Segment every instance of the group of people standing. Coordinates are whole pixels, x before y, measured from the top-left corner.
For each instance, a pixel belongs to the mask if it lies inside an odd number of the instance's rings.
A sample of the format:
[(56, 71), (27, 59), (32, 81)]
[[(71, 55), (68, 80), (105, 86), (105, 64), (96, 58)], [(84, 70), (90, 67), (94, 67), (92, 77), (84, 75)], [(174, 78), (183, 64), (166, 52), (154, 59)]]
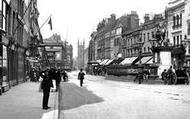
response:
[(179, 68), (176, 70), (175, 71), (171, 65), (170, 67), (167, 71), (165, 68), (161, 75), (162, 77), (163, 82), (164, 80), (164, 84), (170, 84), (168, 85), (172, 84), (176, 84), (177, 82), (177, 78), (180, 77), (184, 79), (185, 83), (189, 84), (189, 71), (188, 73), (187, 69), (183, 68), (185, 69), (181, 68)]
[(42, 81), (40, 87), (43, 91), (43, 97), (42, 108), (44, 109), (48, 109), (51, 107), (48, 107), (48, 103), (50, 91), (50, 89), (54, 87), (53, 82), (54, 79), (56, 83), (55, 89), (56, 88), (55, 92), (56, 91), (58, 91), (60, 82), (61, 82), (63, 76), (63, 80), (65, 81), (69, 80), (68, 79), (67, 73), (63, 70), (61, 71), (60, 69), (52, 68), (50, 69), (46, 69), (40, 72), (40, 76), (42, 79)]
[[(56, 83), (56, 91), (60, 90), (59, 89), (59, 85), (61, 81), (62, 77), (61, 79), (62, 76), (64, 81), (68, 81), (68, 77), (66, 72), (64, 71), (61, 72), (60, 70), (55, 68), (50, 68), (52, 69), (47, 69), (40, 72), (40, 76), (42, 79), (40, 88), (43, 90), (43, 97), (42, 108), (44, 109), (48, 109), (51, 107), (48, 107), (48, 102), (50, 93), (50, 89), (54, 87), (53, 82), (54, 79)], [(83, 71), (83, 69), (80, 69), (80, 72), (78, 74), (78, 78), (80, 81), (80, 86), (82, 87), (85, 74)]]

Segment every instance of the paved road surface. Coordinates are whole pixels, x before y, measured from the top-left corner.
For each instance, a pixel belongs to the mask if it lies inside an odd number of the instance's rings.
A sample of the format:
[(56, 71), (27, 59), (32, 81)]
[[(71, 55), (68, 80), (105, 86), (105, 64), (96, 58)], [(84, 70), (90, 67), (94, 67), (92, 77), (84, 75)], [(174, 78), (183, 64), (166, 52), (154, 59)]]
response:
[(94, 76), (86, 75), (86, 79), (83, 87), (79, 87), (79, 82), (77, 79), (77, 72), (72, 72), (69, 77), (70, 81), (66, 83), (61, 84), (62, 93), (60, 105), (61, 111), (60, 115), (60, 119), (190, 119), (190, 85), (176, 85), (144, 84), (140, 85), (136, 83), (130, 82), (126, 82), (109, 80), (105, 80), (105, 78), (101, 76)]

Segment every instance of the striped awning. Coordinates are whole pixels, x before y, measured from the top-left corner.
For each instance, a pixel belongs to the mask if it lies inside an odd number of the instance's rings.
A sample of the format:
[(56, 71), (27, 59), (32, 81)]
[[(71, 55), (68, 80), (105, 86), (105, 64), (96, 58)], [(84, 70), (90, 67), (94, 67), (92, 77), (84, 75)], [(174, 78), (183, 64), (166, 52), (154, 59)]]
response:
[(101, 62), (100, 61), (100, 65), (105, 65), (109, 59), (106, 59)]
[(113, 60), (114, 59), (109, 59), (106, 63), (105, 65), (109, 65)]
[(136, 57), (129, 57), (131, 58), (126, 58), (119, 64), (124, 65), (133, 63), (134, 60), (138, 58)]
[[(143, 57), (141, 60), (141, 64), (152, 64), (153, 63), (153, 59), (152, 58), (154, 57), (150, 56), (146, 56), (148, 57)], [(139, 61), (135, 64), (140, 64), (140, 59)]]

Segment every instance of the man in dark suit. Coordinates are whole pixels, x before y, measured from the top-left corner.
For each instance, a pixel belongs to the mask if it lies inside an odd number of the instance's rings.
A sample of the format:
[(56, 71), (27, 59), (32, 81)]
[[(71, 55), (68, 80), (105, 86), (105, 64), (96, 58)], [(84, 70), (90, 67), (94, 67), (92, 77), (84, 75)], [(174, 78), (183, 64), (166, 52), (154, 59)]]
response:
[(78, 74), (78, 78), (80, 81), (80, 86), (82, 87), (83, 82), (85, 73), (84, 74), (83, 69), (80, 69), (80, 72)]
[(48, 74), (48, 70), (43, 71), (41, 73), (41, 77), (43, 78), (42, 83), (43, 95), (43, 99), (42, 108), (44, 109), (48, 109), (51, 107), (48, 107), (48, 103), (50, 92), (50, 88), (54, 86), (53, 85), (52, 81), (49, 77)]
[(61, 82), (61, 74), (59, 69), (56, 69), (55, 71), (55, 75), (56, 87), (56, 91), (58, 91), (60, 82)]

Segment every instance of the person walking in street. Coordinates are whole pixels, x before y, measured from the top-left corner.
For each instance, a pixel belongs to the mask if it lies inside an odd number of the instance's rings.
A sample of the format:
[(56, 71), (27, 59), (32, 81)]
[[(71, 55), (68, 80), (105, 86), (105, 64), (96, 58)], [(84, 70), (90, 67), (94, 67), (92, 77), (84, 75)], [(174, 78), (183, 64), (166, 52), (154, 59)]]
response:
[(61, 82), (61, 74), (59, 69), (56, 69), (55, 71), (55, 75), (56, 87), (56, 93), (58, 91), (60, 82)]
[(43, 97), (42, 108), (44, 109), (48, 109), (51, 107), (48, 107), (48, 103), (50, 92), (50, 88), (54, 86), (53, 85), (52, 81), (49, 77), (48, 74), (48, 70), (43, 71), (41, 73), (41, 77), (43, 78), (42, 82), (41, 87), (43, 91)]
[(82, 88), (84, 78), (85, 72), (84, 74), (83, 69), (80, 69), (80, 72), (78, 74), (78, 78), (80, 81), (80, 85)]
[(175, 82), (174, 83), (175, 75), (175, 74), (171, 65), (167, 72), (168, 76), (168, 84), (174, 84)]

